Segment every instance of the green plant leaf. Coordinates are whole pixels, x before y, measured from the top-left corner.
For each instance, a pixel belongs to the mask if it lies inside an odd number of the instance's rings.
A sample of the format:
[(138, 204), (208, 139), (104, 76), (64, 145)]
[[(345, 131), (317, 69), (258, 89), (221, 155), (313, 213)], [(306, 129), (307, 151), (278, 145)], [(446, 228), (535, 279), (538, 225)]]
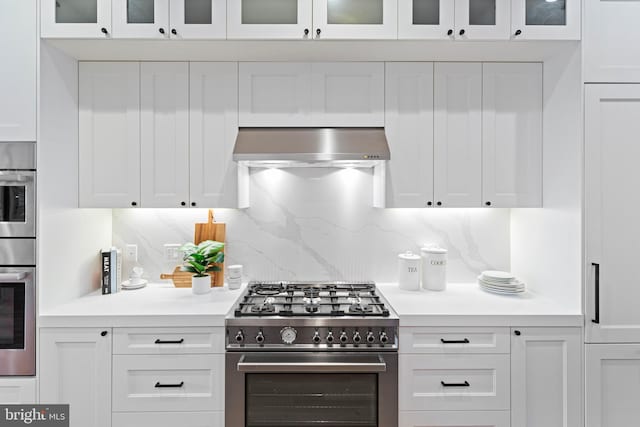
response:
[(182, 266), (181, 269), (181, 271), (185, 272), (198, 273), (198, 271), (191, 266)]
[(206, 270), (206, 265), (203, 265), (198, 263), (194, 261), (188, 261), (188, 265), (189, 263), (196, 271), (196, 272), (200, 274)]
[(217, 272), (222, 271), (220, 267), (216, 266), (211, 266), (205, 271), (209, 272), (214, 271), (212, 272)]

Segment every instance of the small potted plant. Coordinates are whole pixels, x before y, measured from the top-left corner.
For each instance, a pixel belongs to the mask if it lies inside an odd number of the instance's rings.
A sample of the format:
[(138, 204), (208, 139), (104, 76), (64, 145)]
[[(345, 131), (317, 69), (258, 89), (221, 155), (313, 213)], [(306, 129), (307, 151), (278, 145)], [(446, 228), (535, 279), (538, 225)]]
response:
[(192, 280), (192, 292), (195, 294), (205, 294), (211, 291), (211, 280), (208, 272), (220, 271), (220, 267), (215, 264), (224, 262), (224, 243), (208, 240), (202, 242), (197, 245), (193, 243), (186, 243), (180, 249), (184, 254), (184, 264), (180, 270), (194, 273)]

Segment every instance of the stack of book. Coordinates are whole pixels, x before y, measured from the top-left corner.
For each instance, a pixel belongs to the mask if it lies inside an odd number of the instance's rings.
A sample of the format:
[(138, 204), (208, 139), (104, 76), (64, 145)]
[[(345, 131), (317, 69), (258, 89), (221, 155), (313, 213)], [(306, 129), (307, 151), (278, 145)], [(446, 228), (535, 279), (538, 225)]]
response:
[(118, 291), (122, 282), (122, 251), (115, 247), (101, 250), (101, 264), (102, 268), (101, 283), (102, 295), (119, 292)]

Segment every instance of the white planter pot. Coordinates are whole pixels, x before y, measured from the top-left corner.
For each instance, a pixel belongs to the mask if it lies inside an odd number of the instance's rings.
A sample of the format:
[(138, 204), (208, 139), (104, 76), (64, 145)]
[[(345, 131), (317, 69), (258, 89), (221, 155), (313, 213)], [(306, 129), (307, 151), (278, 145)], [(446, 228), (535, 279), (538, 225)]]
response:
[(193, 294), (199, 295), (204, 294), (211, 292), (211, 279), (209, 275), (205, 275), (207, 276), (201, 277), (192, 276), (192, 290)]

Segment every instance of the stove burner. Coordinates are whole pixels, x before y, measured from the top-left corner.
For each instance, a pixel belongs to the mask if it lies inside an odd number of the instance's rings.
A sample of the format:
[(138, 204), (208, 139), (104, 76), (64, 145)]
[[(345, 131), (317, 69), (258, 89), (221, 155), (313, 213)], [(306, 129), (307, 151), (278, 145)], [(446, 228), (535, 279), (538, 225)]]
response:
[(265, 303), (260, 305), (252, 306), (251, 308), (251, 312), (254, 313), (258, 313), (271, 314), (275, 313), (275, 307), (271, 304)]
[(282, 284), (262, 284), (253, 288), (256, 295), (265, 296), (274, 296), (280, 294), (283, 290)]
[(374, 309), (369, 305), (358, 304), (354, 304), (349, 307), (349, 312), (352, 313), (371, 313)]
[(306, 304), (305, 307), (306, 312), (313, 313), (314, 313), (318, 312), (319, 308), (319, 305), (317, 304)]
[(313, 297), (313, 298), (304, 296), (306, 297), (303, 297), (303, 302), (307, 305), (316, 305), (320, 304), (321, 300), (321, 298), (319, 297)]

